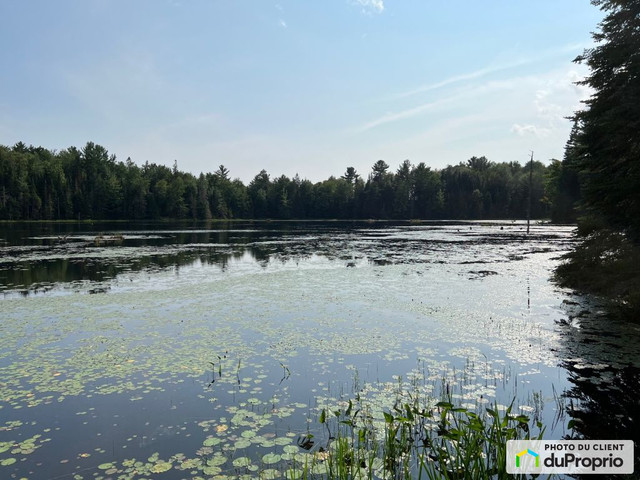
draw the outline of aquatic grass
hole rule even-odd
[[[437,479],[454,480],[488,478],[503,479],[513,478],[506,470],[506,448],[508,440],[542,439],[544,426],[525,415],[513,413],[513,402],[502,414],[496,404],[493,408],[483,406],[475,410],[455,405],[449,397],[434,404],[421,404],[418,400],[396,405],[388,411],[383,411],[384,421],[381,426],[374,423],[370,414],[351,401],[346,409],[329,411],[322,409],[318,420],[329,432],[328,444],[313,455],[312,462],[299,467],[295,462],[289,467],[288,478],[365,479]],[[324,471],[318,470],[317,465],[324,465]],[[534,425],[538,433],[532,436]]]

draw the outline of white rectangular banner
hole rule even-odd
[[[509,440],[507,444],[507,455],[506,462],[508,474],[632,474],[634,470],[634,443],[630,440],[537,440],[529,441]]]

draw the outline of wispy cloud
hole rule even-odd
[[[278,20],[278,25],[281,29],[282,28],[286,29],[288,26],[284,18],[280,17]],[[281,4],[277,3],[273,7],[280,12],[280,14],[284,13],[284,9]]]
[[[524,136],[529,134],[533,135],[537,137],[546,137],[550,135],[551,131],[550,129],[544,127],[540,127],[532,124],[521,125],[521,124],[516,123],[512,125],[510,131],[520,136]]]
[[[577,71],[572,70],[560,77],[549,80],[540,88],[535,91],[532,103],[535,122],[526,124],[514,123],[509,131],[519,136],[532,135],[540,138],[550,137],[551,133],[565,123],[567,115],[580,108],[580,102],[588,97],[591,92],[590,88],[575,83],[583,78]]]
[[[443,107],[447,105],[457,105],[475,99],[481,98],[488,93],[498,90],[513,90],[521,79],[515,78],[507,80],[488,82],[480,85],[476,85],[446,96],[441,96],[437,101],[428,102],[396,112],[388,112],[377,118],[361,125],[354,130],[357,132],[363,132],[380,126],[386,124],[415,117],[428,111]]]
[[[381,13],[385,10],[384,4],[384,0],[352,0],[352,3],[361,7],[364,13]]]
[[[399,99],[439,89],[454,84],[477,79],[496,73],[541,61],[559,55],[580,51],[588,46],[585,44],[581,44],[573,43],[545,51],[534,57],[522,58],[499,64],[490,65],[474,71],[457,75],[451,77],[437,82],[425,84],[410,90],[392,95],[390,99]]]
[[[539,75],[516,76],[467,86],[447,95],[440,95],[438,100],[424,103],[397,111],[385,113],[374,119],[355,127],[352,131],[360,133],[385,125],[412,118],[433,110],[454,111],[461,108],[470,108],[498,110],[504,111],[506,116],[515,114],[513,101],[518,103],[532,119],[526,122],[512,122],[511,132],[518,135],[531,134],[544,136],[565,122],[565,117],[579,107],[580,101],[588,96],[588,92],[573,83],[581,77],[577,71],[558,70]]]
[[[392,98],[398,99],[412,96],[417,94],[435,90],[460,82],[477,79],[483,77],[492,73],[496,73],[505,70],[526,64],[529,62],[522,60],[509,63],[484,68],[471,72],[454,76],[441,81],[421,86],[411,90],[393,95]]]
[[[439,100],[441,101],[430,102],[408,109],[397,112],[389,112],[376,119],[363,124],[355,129],[356,132],[364,132],[382,125],[413,117],[432,109],[446,102],[443,100]]]

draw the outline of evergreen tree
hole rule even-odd
[[[592,88],[594,93],[586,102],[586,108],[576,113],[574,118],[577,140],[581,147],[575,154],[575,162],[580,171],[584,206],[588,212],[601,218],[608,227],[627,232],[635,242],[640,242],[640,0],[593,0],[593,4],[598,6],[607,14],[593,37],[597,44],[594,48],[586,50],[575,61],[589,65],[591,74],[581,83]]]
[[[357,180],[359,177],[354,167],[347,167],[345,174],[340,177],[345,180],[350,184],[354,184]]]

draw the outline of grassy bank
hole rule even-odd
[[[600,296],[610,302],[614,308],[632,320],[640,321],[640,251],[640,247],[632,243],[624,234],[605,230],[600,230],[586,236],[582,243],[564,258],[565,262],[556,269],[556,280],[560,285]]]

